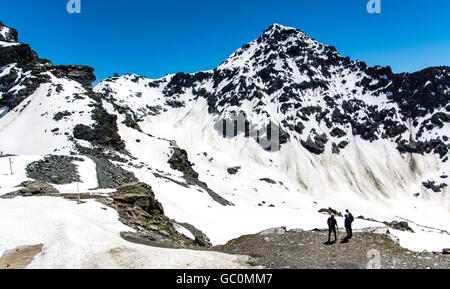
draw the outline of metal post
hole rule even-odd
[[[12,160],[13,159],[9,158],[10,167],[10,171],[11,175],[13,175],[12,164]]]
[[[79,182],[78,181],[76,182],[77,186],[78,200],[78,204],[81,204],[80,195],[79,186]]]

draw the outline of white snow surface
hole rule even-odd
[[[162,269],[180,268],[185,269],[200,268],[248,268],[248,257],[211,252],[204,252],[188,250],[164,249],[130,243],[122,239],[118,234],[122,231],[134,231],[118,221],[118,214],[115,210],[105,207],[99,203],[91,200],[83,204],[79,205],[75,202],[53,197],[19,198],[0,201],[0,216],[2,223],[0,230],[0,252],[14,248],[19,245],[25,245],[44,244],[43,251],[37,255],[28,268],[104,268],[141,269],[145,268]]]

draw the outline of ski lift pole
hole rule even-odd
[[[9,157],[10,171],[11,175],[13,175],[12,163],[12,159],[10,158]]]
[[[77,188],[78,200],[78,204],[82,203],[81,202],[80,198],[79,183],[77,180],[76,185],[77,183]]]

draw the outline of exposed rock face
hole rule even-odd
[[[6,199],[13,198],[14,198],[18,196],[26,197],[37,196],[45,196],[59,194],[59,191],[51,185],[45,182],[41,181],[37,180],[39,181],[26,181],[19,185],[17,186],[20,187],[25,187],[17,191],[3,195],[3,196],[0,197]]]
[[[25,64],[29,62],[37,59],[36,53],[27,45],[18,42],[18,33],[16,29],[11,28],[7,27],[0,21],[0,67],[4,66],[11,63],[16,63],[20,65]]]
[[[231,175],[234,175],[238,173],[238,172],[241,168],[242,167],[239,166],[235,167],[227,168],[227,172]]]
[[[421,183],[423,184],[423,185],[426,189],[430,189],[436,193],[442,192],[443,189],[448,186],[446,183],[442,183],[438,185],[436,185],[436,181],[434,180],[429,180],[426,182]]]
[[[138,234],[128,233],[121,234],[123,238],[133,242],[167,246],[178,247],[189,247],[208,244],[204,243],[200,243],[190,239],[183,235],[177,232],[171,220],[166,217],[162,206],[155,198],[155,196],[150,186],[144,183],[135,183],[117,187],[117,192],[110,194],[111,202],[104,200],[102,201],[115,208],[119,213],[120,221],[136,230]]]
[[[29,62],[37,59],[37,54],[31,50],[30,46],[25,44],[19,44],[15,46],[8,46],[4,47],[0,46],[0,67],[8,64],[15,63],[19,65],[23,65]]]
[[[212,199],[224,206],[230,206],[235,205],[227,200],[223,198],[208,187],[207,183],[201,182],[198,178],[198,173],[192,168],[193,164],[189,161],[187,153],[185,150],[178,148],[176,145],[172,147],[173,151],[172,155],[168,161],[172,169],[177,170],[183,172],[183,175],[188,185],[194,185],[199,187],[203,189],[210,195]]]
[[[192,234],[195,238],[195,241],[201,246],[206,247],[210,247],[213,245],[212,244],[210,240],[203,232],[196,228],[192,225],[187,223],[180,223],[173,220],[170,220],[173,222],[185,228],[192,233]]]
[[[404,231],[414,232],[409,226],[408,222],[403,221],[397,222],[399,221],[394,221],[390,222],[382,222],[386,225],[392,228],[397,230]]]
[[[54,71],[53,72],[54,75],[61,78],[62,77],[67,77],[76,81],[86,86],[91,86],[92,84],[96,79],[95,75],[93,74],[94,70],[94,69],[88,66],[74,65],[62,65],[60,66],[56,66]]]
[[[117,122],[117,116],[113,115],[107,113],[106,110],[99,105],[92,112],[92,119],[95,120],[95,125],[92,127],[81,124],[76,125],[73,130],[73,134],[75,139],[85,140],[91,143],[95,146],[110,148],[114,149],[118,151],[122,151],[125,149],[125,145],[123,141],[118,133]]]
[[[325,145],[327,142],[328,141],[326,136],[324,135],[316,135],[315,137],[314,135],[314,140],[310,137],[306,140],[308,141],[301,141],[302,146],[303,146],[311,152],[315,154],[320,154],[324,152],[325,150]]]
[[[343,216],[342,213],[341,213],[334,209],[330,207],[327,209],[328,208],[323,208],[318,211],[320,213],[325,213],[329,215],[333,215],[341,217]]]
[[[6,42],[9,43],[17,43],[18,41],[18,33],[16,29],[7,27],[0,21],[0,32],[1,30],[0,37],[0,41]]]
[[[198,177],[198,173],[192,168],[193,164],[189,161],[187,153],[185,150],[178,148],[174,147],[176,148],[173,148],[173,153],[168,162],[170,165],[172,169],[183,172],[185,178],[190,179],[197,179]]]
[[[138,207],[153,216],[162,215],[165,213],[160,203],[156,201],[155,196],[150,186],[144,183],[133,183],[131,184],[123,185],[116,188],[118,190],[114,193],[110,194],[110,197],[117,202],[122,204],[126,206],[127,205],[134,207]]]
[[[49,76],[41,73],[48,70],[52,65],[51,63],[45,60],[27,60],[23,60],[26,65],[18,63],[8,65],[9,69],[9,73],[4,74],[4,76],[0,78],[0,92],[3,96],[0,100],[0,107],[6,107],[10,110],[14,109],[17,106],[30,95],[35,92],[38,87],[43,83],[49,81]],[[31,73],[26,76],[23,74],[24,70],[28,71]],[[13,89],[18,86],[22,89],[17,90]]]
[[[262,181],[266,182],[270,184],[276,184],[276,181],[273,180],[269,178],[263,178],[259,180]]]

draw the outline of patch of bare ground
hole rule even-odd
[[[441,253],[413,252],[401,247],[387,234],[383,234],[364,232],[354,233],[352,238],[346,242],[340,239],[328,245],[328,232],[319,230],[309,231],[293,230],[289,231],[279,228],[251,235],[246,235],[230,241],[227,244],[210,248],[213,250],[231,254],[248,255],[254,258],[255,265],[276,269],[286,268],[299,269],[361,269],[377,267],[383,269],[436,269],[450,269],[450,255],[445,255]],[[341,231],[339,235],[345,235]]]

